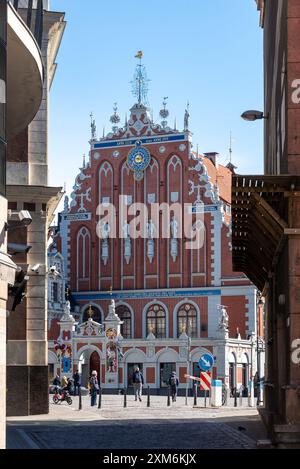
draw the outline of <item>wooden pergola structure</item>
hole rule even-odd
[[[300,176],[295,176],[237,175],[233,175],[232,182],[232,228],[233,262],[234,270],[244,272],[253,283],[262,291],[267,283],[269,275],[275,265],[284,244],[285,238],[289,235],[300,235],[300,230],[289,226],[289,216],[290,204],[288,203],[290,198],[300,197]]]

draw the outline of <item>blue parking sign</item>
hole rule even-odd
[[[214,360],[213,356],[207,353],[204,353],[200,358],[198,364],[199,368],[203,371],[208,371],[212,368],[214,364]]]

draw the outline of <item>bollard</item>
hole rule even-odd
[[[98,409],[100,409],[102,405],[102,389],[100,386],[99,391],[98,405]]]
[[[171,405],[170,400],[170,388],[168,385],[168,391],[167,402],[167,406],[170,406]]]
[[[81,387],[79,387],[79,410],[82,410],[82,398],[81,391]]]
[[[147,407],[150,407],[150,386],[148,386],[147,393]]]
[[[197,384],[195,384],[194,387],[194,406],[197,406]]]
[[[207,406],[207,392],[205,389],[205,394],[204,403],[205,409]]]
[[[239,406],[242,406],[243,404],[243,392],[241,389],[239,396]]]
[[[124,388],[124,408],[128,407],[127,406],[127,390],[128,389]]]
[[[237,391],[235,387],[234,390],[234,407],[237,407]]]

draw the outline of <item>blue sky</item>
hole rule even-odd
[[[58,69],[51,91],[49,157],[50,185],[62,186],[66,183],[67,192],[71,191],[82,160],[82,155],[89,152],[90,124],[89,112],[93,111],[97,125],[98,135],[102,136],[103,125],[107,132],[112,128],[109,120],[114,102],[117,102],[122,121],[135,100],[132,95],[130,82],[133,76],[136,63],[134,56],[137,50],[144,50],[144,61],[150,82],[148,99],[155,118],[158,122],[163,96],[168,96],[169,122],[172,127],[176,116],[178,129],[182,129],[186,101],[190,102],[190,126],[195,146],[199,144],[199,152],[216,151],[220,153],[220,163],[227,163],[229,154],[229,136],[231,130],[233,135],[233,161],[238,167],[238,173],[261,173],[263,169],[263,122],[247,123],[239,117],[245,109],[263,109],[262,31],[259,27],[259,17],[254,0],[113,0],[51,0],[51,9],[65,12],[68,24],[57,59]]]

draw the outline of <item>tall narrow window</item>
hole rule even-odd
[[[121,326],[121,335],[122,335],[124,339],[129,339],[132,337],[131,326],[131,314],[129,308],[125,305],[118,305],[116,309],[116,313],[119,317],[123,323]]]
[[[83,280],[89,279],[90,275],[90,250],[91,246],[90,233],[87,228],[83,227],[78,233],[77,240],[77,273],[78,279],[85,279]]]
[[[188,303],[181,306],[178,312],[177,319],[177,326],[178,336],[184,332],[190,337],[197,337],[197,313],[195,307],[191,304]]]
[[[153,304],[148,308],[147,315],[147,329],[146,333],[149,334],[151,331],[155,336],[157,338],[166,338],[166,313],[162,306],[157,304]]]

